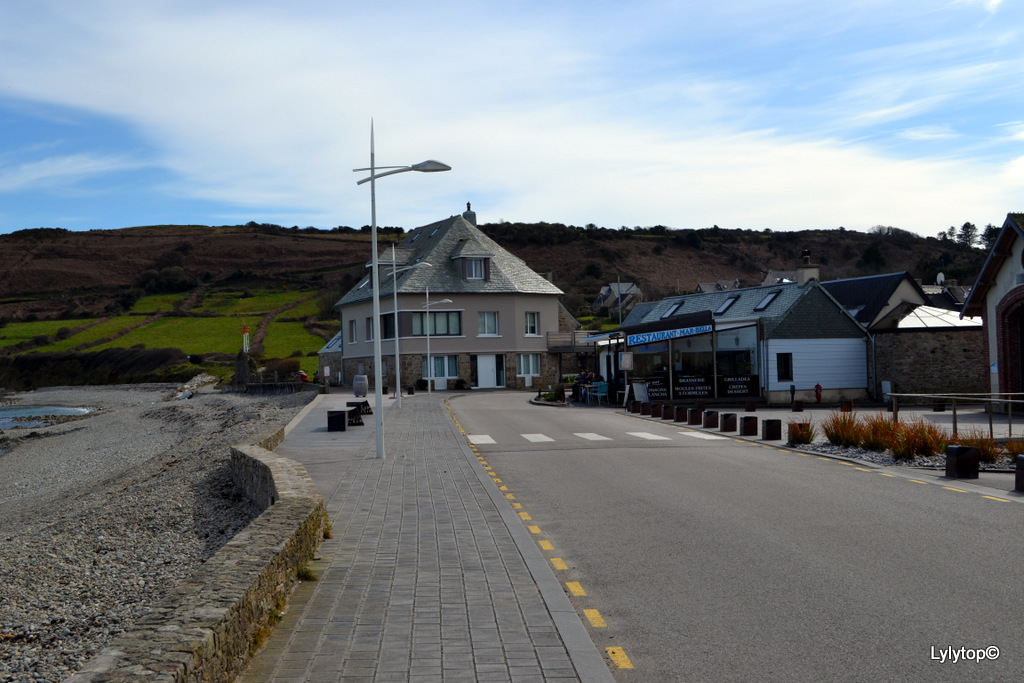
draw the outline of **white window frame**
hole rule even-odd
[[[430,357],[434,364],[435,373],[433,379],[458,379],[458,354],[435,354]],[[421,372],[425,379],[428,375],[428,367],[426,357],[423,357]],[[437,374],[438,361],[441,361],[441,365],[446,374]]]
[[[366,317],[366,341],[373,341],[373,317]]]
[[[485,280],[486,269],[484,259],[472,258],[467,258],[465,261],[465,278],[468,280]]]
[[[478,337],[500,337],[500,320],[498,311],[480,311],[477,313],[478,321]],[[493,325],[489,325],[488,322],[493,322]]]
[[[524,336],[531,337],[537,337],[541,336],[540,329],[540,313],[536,311],[526,311],[524,318]]]
[[[357,334],[357,320],[352,319],[348,321],[349,323],[349,343],[355,343],[358,341]]]
[[[516,357],[516,374],[519,377],[532,376],[540,376],[540,353],[519,353]]]

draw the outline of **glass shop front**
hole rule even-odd
[[[633,370],[630,374],[630,380],[646,381],[650,400],[675,400],[680,401],[711,398],[756,397],[759,393],[757,328],[754,324],[720,331],[706,326],[627,336],[628,351],[633,352]]]

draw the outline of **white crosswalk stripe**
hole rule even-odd
[[[724,440],[729,437],[720,436],[708,433],[696,432],[684,431],[679,433],[683,434],[683,435],[695,438],[709,440]]]
[[[658,435],[646,432],[627,432],[627,434],[648,440],[671,440],[671,438],[666,436]]]
[[[487,435],[469,434],[467,437],[471,443],[477,445],[490,444],[494,444],[497,442],[491,436]]]
[[[588,440],[594,441],[613,440],[609,437],[603,436],[599,434],[593,433],[574,433],[575,436]]]
[[[554,439],[543,434],[522,434],[521,436],[529,441],[534,443],[545,442],[553,442]]]

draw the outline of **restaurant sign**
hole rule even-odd
[[[632,346],[639,345],[708,333],[712,332],[712,326],[708,324],[679,329],[674,329],[643,333],[633,334],[627,336],[627,345]]]

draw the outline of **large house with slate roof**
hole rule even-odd
[[[381,335],[385,385],[392,386],[396,335],[399,347],[401,380],[405,387],[431,375],[435,380],[435,388],[528,388],[545,387],[558,381],[558,354],[548,352],[547,333],[574,329],[577,325],[560,302],[561,290],[484,234],[475,226],[475,213],[470,211],[413,230],[378,259],[380,269]],[[341,334],[335,345],[335,366],[328,374],[332,381],[349,384],[355,375],[366,375],[373,385],[372,280],[369,273],[335,304],[341,319]],[[397,290],[397,322],[394,302]]]
[[[656,303],[636,307],[620,329],[594,340],[605,350],[601,355],[602,369],[607,376],[646,381],[650,398],[663,400],[764,398],[770,403],[788,403],[794,391],[796,399],[813,399],[815,384],[821,384],[825,400],[860,399],[869,394],[869,333],[816,281],[817,269],[801,269],[797,282],[782,282],[766,286],[671,297]],[[620,352],[627,352],[633,369],[622,371]]]

